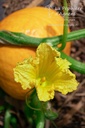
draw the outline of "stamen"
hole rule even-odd
[[[41,80],[43,82],[47,81],[46,80],[46,77],[42,77]]]

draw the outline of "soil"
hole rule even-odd
[[[85,75],[75,72],[77,79],[80,83],[78,88],[76,91],[65,96],[57,92],[56,92],[54,100],[53,99],[50,103],[52,106],[54,110],[58,112],[58,117],[54,122],[54,123],[51,121],[46,121],[46,123],[45,128],[81,128],[85,128]],[[35,6],[41,6],[50,7],[54,9],[59,8],[57,7],[62,8],[63,5],[62,2],[58,2],[57,0],[50,1],[52,0],[41,0],[40,4],[38,0],[0,0],[0,20],[1,20],[11,13],[17,10],[27,7],[35,1]],[[30,124],[26,118],[24,113],[23,111],[23,107],[21,107],[23,103],[23,102],[15,100],[6,94],[5,95],[3,94],[4,96],[5,97],[1,97],[0,104],[1,106],[6,105],[10,106],[9,105],[9,104],[13,106],[12,109],[10,107],[11,114],[12,112],[15,116],[18,123],[17,124],[17,128],[31,128]],[[79,4],[79,8],[80,6],[81,10],[76,10],[76,12],[75,16],[71,16],[69,19],[69,26],[71,30],[71,31],[78,30],[84,28],[85,28],[85,6],[83,2],[81,1]],[[78,60],[82,62],[85,62],[85,38],[79,40],[73,41],[71,49],[71,57],[76,58],[74,59]],[[0,111],[0,128],[2,127],[3,128],[4,126],[4,120],[7,110],[3,110],[5,111]],[[14,128],[11,124],[10,127],[10,128]],[[68,6],[70,6],[70,4],[68,1]],[[57,10],[62,12],[62,9],[59,10]],[[52,125],[55,123],[56,126]],[[70,11],[72,11],[71,9]],[[5,92],[1,92],[3,93]]]

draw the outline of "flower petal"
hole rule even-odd
[[[67,94],[68,92],[72,92],[72,91],[77,89],[78,83],[75,78],[75,75],[68,70],[63,72],[62,71],[61,75],[58,75],[56,80],[54,84],[55,84],[55,90],[61,92],[63,94]]]
[[[44,102],[54,98],[54,85],[49,85],[49,83],[47,81],[42,83],[38,82],[38,83],[36,87],[37,92],[39,100],[41,101],[45,101]]]
[[[62,94],[67,94],[67,93],[72,91],[76,89],[78,84],[78,83],[75,78],[75,76],[69,69],[70,63],[65,59],[60,58],[60,53],[48,45],[44,43],[41,43],[38,47],[36,52],[36,56],[35,58],[31,58],[26,60],[21,63],[18,64],[14,70],[14,74],[15,78],[16,81],[21,83],[22,84],[22,88],[25,89],[35,87],[37,91],[38,96],[40,101],[47,101],[54,98],[54,91],[58,91],[64,93]]]
[[[14,73],[15,81],[21,83],[23,89],[31,88],[35,85],[35,81],[36,75],[35,69],[31,63],[32,62],[32,58],[31,58],[27,60],[25,60],[22,62],[17,64],[16,68],[14,69]]]
[[[60,55],[61,54],[54,49],[48,45],[44,43],[40,44],[42,45],[39,45],[38,49],[37,47],[36,57],[39,58],[39,63],[38,67],[39,65],[38,70],[39,68],[38,76],[41,77],[46,74],[49,70],[51,65],[55,59],[55,57],[59,57]]]
[[[49,75],[51,73],[52,74],[51,77],[49,76],[51,82],[55,82],[58,78],[58,76],[61,76],[62,72],[69,70],[69,65],[72,65],[65,59],[59,58],[55,58],[55,60],[51,65],[51,67],[49,71]]]

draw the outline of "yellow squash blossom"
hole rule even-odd
[[[75,76],[69,69],[70,63],[65,59],[60,58],[60,53],[47,44],[43,43],[39,45],[36,52],[36,56],[35,58],[29,57],[31,58],[27,59],[20,63],[18,63],[14,70],[15,81],[21,83],[23,89],[31,88],[35,87],[37,92],[38,97],[40,101],[47,101],[54,98],[54,91],[58,91],[62,93],[63,94],[67,94],[69,92],[73,92],[71,91],[76,90],[78,83],[75,78]]]

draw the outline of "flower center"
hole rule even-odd
[[[41,82],[45,82],[46,81],[46,77],[42,77],[41,80]]]
[[[40,85],[45,86],[46,86],[46,77],[42,77],[40,80]]]

